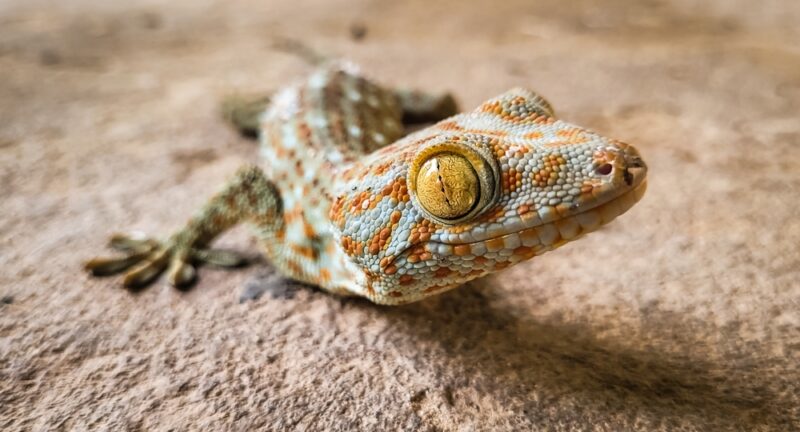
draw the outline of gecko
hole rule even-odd
[[[228,105],[228,117],[241,132],[259,137],[260,162],[244,165],[183,227],[164,240],[135,236],[113,235],[109,244],[123,255],[92,259],[84,265],[94,276],[124,273],[124,286],[145,287],[166,271],[169,283],[178,287],[190,285],[197,277],[196,265],[238,266],[243,260],[237,253],[209,248],[213,239],[240,222],[251,226],[262,253],[281,274],[337,295],[362,296],[377,304],[396,305],[418,301],[538,256],[597,229],[633,207],[645,193],[647,167],[635,147],[558,119],[549,101],[534,91],[516,87],[461,114],[452,95],[388,88],[365,76],[355,65],[340,61],[317,67],[306,79],[287,86],[270,97],[233,99]],[[430,125],[404,135],[404,126],[418,123]]]

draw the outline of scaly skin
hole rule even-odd
[[[86,265],[94,274],[111,274],[133,267],[125,276],[126,286],[145,286],[167,267],[171,284],[182,286],[195,279],[194,262],[237,265],[240,261],[233,254],[204,249],[218,234],[241,221],[251,224],[267,257],[286,276],[315,285],[335,294],[363,296],[378,304],[401,304],[416,301],[539,255],[600,227],[632,207],[642,196],[646,187],[646,166],[633,147],[556,119],[550,104],[531,90],[514,89],[485,103],[469,113],[456,115],[452,97],[388,90],[362,77],[351,65],[335,64],[321,67],[304,82],[280,91],[259,117],[262,105],[239,101],[229,107],[229,117],[244,131],[259,132],[263,165],[244,167],[186,226],[164,242],[115,236],[111,245],[128,253],[122,258],[92,260]],[[442,121],[415,133],[402,137],[403,119]]]

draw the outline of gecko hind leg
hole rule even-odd
[[[411,124],[430,123],[439,121],[454,115],[459,112],[458,104],[452,95],[448,93],[433,94],[417,90],[400,89],[394,91],[395,96],[402,110],[403,116],[403,123],[407,125]]]
[[[402,110],[403,116],[403,123],[407,125],[411,124],[432,123],[454,115],[459,112],[457,103],[450,93],[435,94],[409,89],[394,89],[393,92]],[[301,40],[283,37],[278,37],[273,42],[273,48],[297,56],[310,66],[319,67],[325,64],[330,64],[336,61],[332,57],[315,50]]]
[[[248,222],[257,226],[264,237],[277,234],[283,223],[281,201],[277,190],[258,167],[248,166],[239,170],[233,179],[217,194],[179,231],[164,242],[139,236],[133,237],[119,235],[111,236],[110,247],[123,252],[123,256],[113,258],[95,258],[85,263],[84,267],[94,275],[101,276],[125,272],[123,283],[126,287],[135,288],[145,287],[167,269],[169,282],[178,288],[191,284],[196,278],[195,264],[204,263],[224,267],[236,267],[246,262],[240,256],[232,252],[207,248],[208,244],[221,233],[240,222]]]
[[[222,116],[235,127],[241,135],[251,138],[257,138],[259,129],[259,123],[260,117],[270,103],[271,97],[263,95],[232,95],[225,98],[221,105]]]

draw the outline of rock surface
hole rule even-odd
[[[611,430],[800,430],[800,120],[800,5],[786,1],[553,1],[406,2],[297,0],[293,2],[191,0],[126,2],[11,0],[0,3],[0,350],[0,428],[4,430]],[[534,88],[548,97],[561,117],[638,146],[651,167],[649,190],[641,204],[599,233],[503,273],[418,304],[393,308],[340,299],[274,277],[267,262],[234,272],[203,268],[199,285],[185,294],[159,284],[135,296],[117,287],[118,279],[91,279],[81,272],[80,261],[103,251],[108,234],[124,228],[164,235],[182,223],[242,162],[255,158],[256,146],[229,130],[219,118],[217,103],[230,92],[269,91],[309,71],[299,59],[274,48],[286,38],[356,62],[385,83],[454,92],[466,109],[517,84]],[[219,242],[231,248],[254,251],[246,231],[237,228]]]

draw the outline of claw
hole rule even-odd
[[[125,274],[123,283],[126,287],[133,288],[138,288],[146,286],[150,283],[164,271],[167,266],[171,251],[166,248],[152,253],[148,259]]]
[[[171,285],[177,287],[184,287],[190,285],[196,279],[196,270],[192,265],[181,259],[174,259],[171,264],[168,273],[168,280]]]

